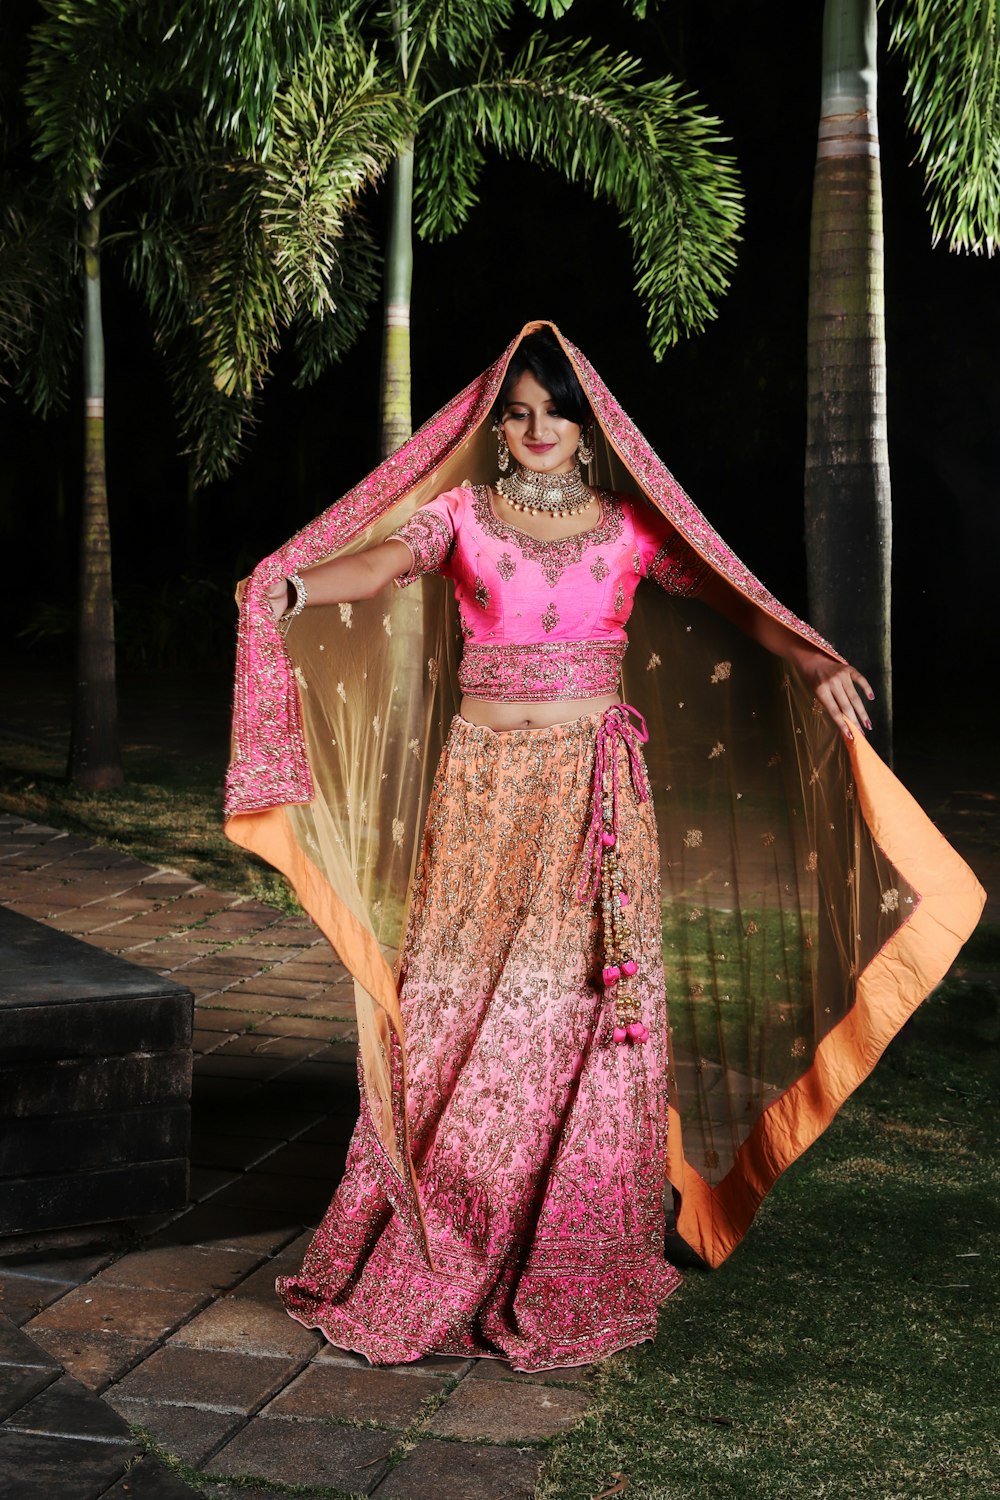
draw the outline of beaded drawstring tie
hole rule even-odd
[[[585,866],[578,893],[581,902],[592,903],[600,890],[604,945],[603,982],[606,991],[613,991],[615,1004],[614,1042],[645,1043],[650,1033],[641,1019],[639,1001],[632,982],[639,968],[633,953],[633,937],[627,911],[629,895],[625,887],[618,846],[618,743],[623,745],[627,753],[632,784],[639,803],[649,800],[649,788],[639,748],[649,737],[644,719],[633,706],[622,704],[611,707],[602,715],[596,734],[592,815],[584,852]]]

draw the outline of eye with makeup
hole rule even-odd
[[[531,413],[520,408],[513,409],[507,409],[504,413],[502,421],[515,420],[529,420]],[[565,420],[558,411],[553,407],[549,407],[546,411],[545,415],[550,418],[561,420]]]

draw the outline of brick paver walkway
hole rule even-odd
[[[189,986],[196,999],[191,1204],[185,1211],[112,1226],[0,1240],[0,1491],[6,1500],[175,1500],[194,1495],[237,1496],[227,1479],[254,1479],[256,1500],[268,1500],[267,1484],[393,1500],[524,1500],[533,1493],[550,1439],[580,1419],[588,1408],[588,1369],[527,1377],[501,1362],[435,1358],[378,1371],[286,1318],[273,1293],[274,1276],[294,1268],[339,1176],[357,1109],[353,995],[348,977],[310,922],[14,816],[0,814],[0,902]],[[138,1450],[132,1427],[144,1430],[162,1452],[188,1465],[184,1478]]]

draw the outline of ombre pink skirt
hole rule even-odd
[[[613,1042],[614,1006],[600,979],[604,955],[599,905],[579,898],[591,821],[598,714],[568,724],[502,733],[455,718],[435,778],[400,970],[411,1144],[433,1264],[385,1194],[381,1150],[365,1110],[354,1133],[344,1176],[297,1275],[278,1280],[278,1292],[292,1317],[377,1364],[406,1363],[428,1354],[507,1357],[515,1368],[527,1371],[585,1363],[655,1335],[658,1307],[681,1280],[664,1256],[667,1039],[657,842],[652,804],[637,797],[624,748],[618,746],[618,856],[629,887],[629,912],[639,970],[634,983],[650,1038],[640,1045]]]

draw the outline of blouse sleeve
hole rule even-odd
[[[683,597],[692,597],[699,593],[711,571],[710,567],[687,542],[665,517],[641,501],[631,501],[637,548],[642,565],[641,574],[650,578],[668,593]]]
[[[386,540],[400,540],[410,549],[413,563],[406,573],[395,578],[396,587],[404,588],[426,573],[443,572],[451,556],[457,527],[457,507],[458,491],[448,491],[422,506]]]

